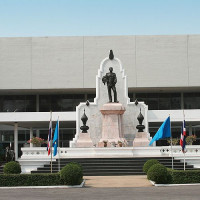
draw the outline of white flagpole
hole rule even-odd
[[[185,170],[185,148],[183,152],[184,154],[184,172]],[[185,119],[184,108],[183,110],[183,115],[184,121],[185,123]],[[183,128],[182,126],[182,131],[183,131],[184,126]],[[183,134],[184,133],[182,133],[182,134]]]
[[[50,147],[51,151],[50,149],[51,153],[51,174],[52,172],[52,111],[50,111],[51,117],[50,118],[51,122],[50,120],[51,126],[51,134]]]
[[[59,149],[58,156],[58,166],[60,172],[60,151],[59,138],[59,115],[58,117],[58,145]]]
[[[174,168],[173,163],[173,155],[172,142],[172,137],[171,124],[171,118],[170,121],[170,125],[171,137],[170,136],[171,142],[171,150],[172,164],[172,170]],[[169,116],[170,116],[170,115],[169,114]]]
[[[185,170],[185,151],[184,153],[184,172]]]

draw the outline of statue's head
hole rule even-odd
[[[110,66],[109,71],[112,72],[113,70],[112,66],[111,68]]]

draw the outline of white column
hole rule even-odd
[[[18,158],[18,124],[19,123],[15,122],[14,127],[14,145],[15,159],[16,161]]]
[[[33,128],[31,126],[30,131],[30,139],[33,138]],[[30,147],[33,147],[33,143],[30,143]]]

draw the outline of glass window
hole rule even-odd
[[[65,95],[40,95],[40,112],[49,112],[50,110],[55,111],[74,111],[76,110],[76,106],[78,106],[80,102],[85,102],[84,94],[67,94]]]
[[[36,95],[26,95],[26,112],[36,112]]]
[[[94,102],[94,98],[96,97],[96,94],[87,94],[87,98],[89,101],[90,102]]]
[[[151,93],[147,94],[146,102],[145,102],[149,107],[150,110],[158,110],[159,106],[158,108],[159,103],[158,94],[154,93]]]
[[[200,93],[184,93],[184,109],[200,109]]]
[[[170,105],[171,103],[171,97],[170,99],[171,95],[169,94],[159,94],[159,108],[157,109],[162,110],[168,110],[172,107]]]
[[[164,110],[177,109],[181,109],[181,94],[179,93],[137,93],[136,95],[136,99],[138,99],[138,101],[142,101],[146,103],[148,106],[149,110]]]
[[[49,95],[40,95],[39,98],[39,111],[42,112],[50,112],[51,110],[51,96]]]
[[[171,96],[171,108],[172,110],[181,109],[181,93],[172,93]]]
[[[32,95],[17,95],[19,96],[13,95],[5,95],[0,97],[0,111],[3,112],[32,112],[36,111],[36,96]]]
[[[133,93],[128,93],[128,97],[130,98],[130,102],[133,102]]]

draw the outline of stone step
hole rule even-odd
[[[172,164],[172,162],[171,157],[162,157],[157,158],[153,157],[151,158],[146,158],[97,158],[93,158],[77,159],[79,158],[71,159],[61,159],[60,162],[60,167],[61,169],[67,164],[70,162],[76,162],[81,164],[83,169],[83,173],[86,177],[86,175],[90,176],[103,175],[128,175],[145,174],[143,171],[143,166],[146,161],[150,159],[157,159],[160,163],[165,165],[166,167],[171,168]],[[39,167],[37,171],[32,171],[32,173],[50,173],[50,168],[51,170],[50,164],[48,165],[44,165],[46,166],[40,168]],[[182,170],[184,166],[185,165],[179,161],[181,160],[174,160],[174,169],[181,170]],[[59,167],[58,166],[58,160],[55,161],[57,162],[53,162],[52,165],[53,173],[59,172],[58,171]],[[194,169],[192,165],[187,165],[186,163],[186,168],[187,170]]]

